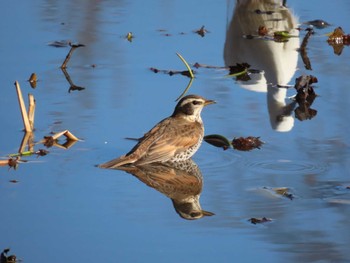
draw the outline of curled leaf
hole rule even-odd
[[[231,144],[229,140],[225,137],[221,135],[214,134],[212,135],[208,135],[203,138],[206,142],[214,146],[222,148],[225,150],[226,150],[231,147]]]
[[[37,77],[35,73],[32,73],[28,81],[29,81],[31,88],[34,88],[32,89],[36,88],[37,82]]]
[[[263,143],[260,139],[260,137],[256,137],[251,136],[247,137],[244,137],[234,138],[231,143],[234,149],[242,151],[249,151],[256,148],[260,149],[260,147]]]

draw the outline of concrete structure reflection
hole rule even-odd
[[[224,58],[226,66],[232,66],[238,63],[247,63],[251,65],[251,68],[261,70],[263,73],[250,74],[251,80],[243,82],[240,80],[239,85],[246,89],[257,92],[267,92],[267,102],[271,125],[274,130],[282,132],[290,131],[294,125],[294,119],[291,115],[294,107],[294,102],[288,105],[285,100],[286,99],[287,89],[282,87],[287,85],[293,77],[297,67],[299,42],[299,32],[297,29],[297,20],[290,10],[283,5],[283,1],[275,0],[237,0],[231,21],[227,28],[226,39],[224,49]],[[243,36],[257,36],[259,26],[265,26],[269,33],[280,31],[288,31],[293,37],[284,42],[277,42],[260,37],[249,39]]]

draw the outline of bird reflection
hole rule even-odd
[[[122,166],[115,169],[124,171],[133,175],[148,186],[153,188],[171,199],[176,212],[184,219],[191,220],[199,219],[205,216],[212,216],[214,213],[202,210],[199,200],[202,189],[203,179],[199,167],[190,159],[182,162],[170,163],[155,163],[139,166]]]
[[[267,100],[271,126],[277,131],[290,131],[294,125],[294,120],[292,114],[295,103],[287,105],[285,101],[287,92],[286,86],[293,76],[297,67],[299,42],[299,32],[297,29],[297,19],[292,14],[288,8],[284,6],[284,1],[276,0],[237,0],[231,21],[227,29],[226,39],[224,49],[224,58],[226,66],[232,66],[238,63],[248,63],[252,68],[261,70],[261,72],[250,75],[250,80],[246,81],[238,81],[239,85],[244,88],[252,91],[261,92],[267,92]],[[275,41],[267,39],[258,35],[258,29],[263,27],[267,29],[268,33],[287,31],[292,37],[282,42]],[[244,36],[254,36],[258,36],[252,39]]]

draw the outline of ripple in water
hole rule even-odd
[[[267,161],[255,162],[250,162],[246,163],[246,166],[255,170],[263,171],[263,170],[281,174],[318,174],[326,171],[328,167],[325,163],[316,163],[298,160],[265,160]]]
[[[238,162],[242,160],[242,157],[238,154],[231,150],[232,151],[226,150],[225,153],[226,154],[218,153],[216,148],[214,148],[214,151],[208,151],[206,152],[204,157],[200,156],[202,157],[196,156],[195,161],[199,164],[201,169],[210,169],[221,168],[229,166],[234,163]]]

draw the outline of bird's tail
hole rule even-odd
[[[99,168],[110,169],[118,168],[119,167],[123,165],[132,163],[136,160],[133,160],[132,156],[126,156],[124,155],[120,157],[109,161],[105,163],[98,165]]]

